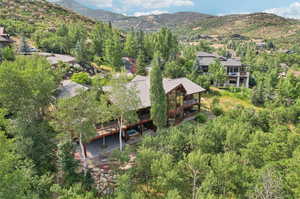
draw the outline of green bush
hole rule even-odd
[[[204,123],[207,122],[208,118],[207,115],[203,114],[204,113],[200,113],[196,116],[195,120],[200,123]]]
[[[4,60],[13,61],[15,60],[15,55],[13,49],[9,47],[6,47],[1,50],[0,51],[0,58]]]
[[[224,114],[224,112],[222,108],[218,106],[216,106],[212,108],[212,111],[215,116],[220,116]]]
[[[78,73],[74,73],[71,78],[71,80],[77,83],[81,84],[85,84],[90,85],[92,81],[91,82],[91,78],[90,78],[88,73],[84,72],[80,72]]]

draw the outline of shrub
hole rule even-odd
[[[13,49],[9,47],[7,47],[3,48],[0,52],[0,58],[4,60],[13,61],[15,60],[15,55]]]
[[[88,74],[89,73],[84,72],[80,72],[78,73],[74,73],[71,78],[71,80],[77,83],[82,84],[89,84],[87,85],[91,84],[92,81],[91,80]]]
[[[207,122],[208,118],[205,114],[201,113],[200,113],[196,116],[195,120],[200,123],[203,123]]]
[[[216,106],[212,108],[212,111],[214,115],[219,116],[223,115],[224,113],[224,112],[221,107],[217,106]]]

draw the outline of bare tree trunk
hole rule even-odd
[[[83,163],[84,174],[86,175],[87,173],[87,160],[85,152],[85,150],[84,146],[82,142],[82,134],[80,133],[79,141],[81,150],[82,157]]]
[[[119,137],[120,147],[120,151],[123,151],[122,134],[123,121],[123,117],[121,116],[118,122],[119,124]]]
[[[196,172],[193,172],[193,188],[192,199],[196,199],[196,180],[197,176]]]

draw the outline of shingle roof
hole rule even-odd
[[[179,78],[177,79],[164,79],[163,82],[164,89],[166,94],[173,90],[175,88],[181,85],[183,86],[187,93],[187,95],[203,92],[205,91],[205,89],[186,78]],[[138,94],[140,98],[142,106],[141,108],[151,107],[150,94],[150,78],[151,77],[137,76],[128,84],[132,84],[138,90]]]
[[[221,56],[204,52],[200,52],[196,54],[198,55],[197,56],[198,62],[200,66],[208,66],[212,63],[213,63],[215,59],[219,59],[221,61],[222,65],[226,67],[229,66],[236,66],[238,67],[243,65],[239,59],[227,59]]]
[[[197,55],[199,57],[215,57],[216,55],[210,53],[204,52],[198,52]]]
[[[62,80],[60,87],[58,89],[59,93],[57,97],[58,99],[67,98],[71,98],[77,96],[82,90],[84,91],[88,90],[88,87],[82,85],[74,82],[70,80],[64,80],[63,82]]]
[[[38,53],[38,55],[46,57],[46,58],[49,62],[51,65],[55,65],[59,63],[60,62],[68,63],[75,62],[76,60],[76,58],[68,55],[59,54],[45,53]]]
[[[4,36],[1,36],[0,34],[0,42],[2,42],[13,43],[14,41],[9,38],[8,38]]]

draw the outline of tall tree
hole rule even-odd
[[[154,47],[156,51],[160,52],[162,58],[164,62],[168,61],[169,59],[173,59],[175,58],[178,51],[178,43],[177,39],[168,28],[162,28],[154,37]]]
[[[89,52],[85,42],[86,41],[82,39],[77,42],[74,50],[74,54],[77,60],[80,64],[86,64],[89,60]]]
[[[24,199],[38,198],[39,197],[32,192],[32,182],[34,177],[31,170],[29,169],[31,166],[28,160],[21,159],[21,158],[16,152],[16,148],[14,144],[14,139],[8,139],[4,134],[4,132],[0,131],[0,198],[11,199],[21,198]]]
[[[144,52],[143,50],[140,50],[139,53],[136,63],[137,72],[135,72],[139,75],[146,75],[146,64]]]
[[[150,75],[150,89],[151,109],[151,118],[153,122],[159,129],[165,127],[167,124],[167,104],[165,91],[163,85],[163,81],[161,67],[161,62],[160,57],[158,53],[157,52],[154,56],[152,63],[152,67]]]
[[[111,100],[112,104],[109,109],[112,111],[113,118],[117,120],[118,121],[119,137],[120,147],[120,151],[124,150],[123,149],[123,146],[122,137],[124,125],[129,124],[138,120],[138,117],[136,111],[140,106],[141,102],[136,89],[133,84],[128,84],[128,82],[125,74],[121,74],[121,76],[117,79],[112,80],[109,92],[108,93],[108,98]]]
[[[104,58],[107,64],[108,64],[116,68],[116,69],[120,69],[122,62],[121,57],[122,59],[122,45],[121,45],[119,32],[114,31],[112,37],[107,39],[105,42],[105,47]]]
[[[37,119],[41,119],[45,111],[45,107],[48,106],[52,99],[53,92],[58,86],[57,76],[50,66],[46,59],[37,57],[18,57],[15,62],[10,62],[6,61],[1,64],[0,71],[0,97],[1,105],[13,114],[21,116],[19,118],[23,120],[30,121]]]
[[[53,118],[52,123],[55,129],[59,132],[63,133],[67,133],[67,137],[70,139],[78,138],[79,142],[84,170],[86,175],[87,169],[87,159],[85,151],[85,143],[87,142],[96,135],[96,125],[98,121],[98,117],[104,112],[106,111],[106,104],[100,102],[96,100],[96,93],[92,92],[86,92],[82,91],[82,93],[74,98],[66,99],[59,100],[57,106],[56,110],[52,114]]]
[[[219,60],[215,60],[212,64],[209,65],[209,73],[212,81],[214,82],[215,86],[220,86],[224,84],[226,80],[227,76],[225,68],[221,63]]]
[[[124,49],[124,54],[129,57],[134,58],[138,57],[137,56],[138,51],[138,47],[136,35],[134,31],[132,31],[128,33],[125,44]]]
[[[23,36],[22,35],[19,48],[19,52],[22,54],[26,54],[30,52],[28,43],[27,42],[25,37]]]

